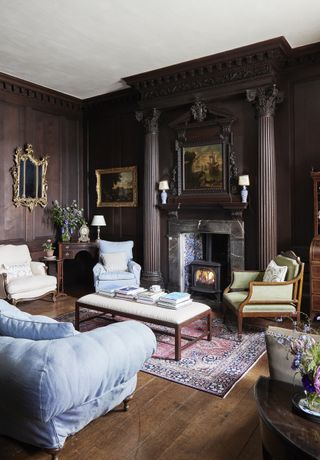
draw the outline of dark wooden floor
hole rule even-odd
[[[140,372],[138,378],[138,386],[128,412],[123,412],[120,408],[93,422],[76,435],[68,439],[63,450],[59,456],[59,460],[169,460],[258,460],[262,458],[261,451],[258,420],[253,393],[254,384],[260,375],[268,375],[266,356],[263,356],[253,368],[246,374],[224,400],[220,398]],[[20,460],[25,459],[42,460],[50,458],[47,454],[37,449],[0,436],[0,460],[15,459]],[[70,296],[55,303],[42,300],[30,303],[21,304],[20,308],[31,313],[43,314],[54,317],[74,309],[75,298]]]

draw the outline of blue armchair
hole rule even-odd
[[[93,267],[93,272],[95,291],[97,292],[113,288],[118,288],[128,286],[139,286],[140,282],[141,266],[132,260],[133,256],[132,250],[134,245],[133,241],[115,242],[100,240],[99,245],[99,262]]]

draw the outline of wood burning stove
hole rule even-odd
[[[190,265],[191,279],[190,286],[190,290],[193,292],[206,293],[211,294],[215,294],[219,302],[221,297],[220,280],[220,276],[221,264],[217,262],[212,261],[198,260],[194,260]]]

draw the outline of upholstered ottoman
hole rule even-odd
[[[139,302],[107,297],[102,294],[97,293],[95,294],[89,294],[80,298],[76,303],[75,312],[75,327],[79,330],[80,323],[86,320],[80,320],[80,309],[81,307],[100,312],[107,313],[146,322],[169,327],[175,329],[175,360],[181,360],[181,350],[204,337],[210,341],[212,336],[211,327],[211,309],[205,304],[194,302],[177,310],[173,310],[153,305],[144,304]],[[199,319],[206,319],[206,328],[200,336],[193,337],[182,335],[182,328]],[[183,346],[181,346],[181,337],[189,341]]]

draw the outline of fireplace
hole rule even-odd
[[[198,260],[194,260],[190,265],[191,280],[190,281],[190,291],[202,293],[215,294],[218,300],[220,301],[221,292],[220,285],[220,272],[221,264],[217,262],[212,261]]]
[[[175,216],[171,216],[168,220],[168,252],[169,266],[168,279],[168,289],[171,290],[185,291],[190,290],[193,282],[190,270],[190,264],[194,261],[208,262],[220,264],[219,275],[219,288],[217,285],[208,287],[211,291],[215,290],[220,291],[226,287],[230,281],[232,270],[244,270],[244,225],[242,219],[224,219],[210,220],[188,219],[179,219]],[[185,239],[190,240],[194,240],[194,250],[192,254],[188,253],[185,248]],[[205,289],[208,286],[201,286]]]

